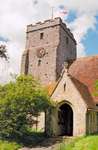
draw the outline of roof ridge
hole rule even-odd
[[[89,59],[96,58],[98,57],[98,55],[91,55],[93,56],[89,56],[81,57],[77,58],[76,61],[79,60]]]

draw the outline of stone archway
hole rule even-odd
[[[58,113],[58,122],[60,130],[60,135],[72,136],[73,134],[73,111],[70,105],[66,103],[65,103],[61,105],[60,105]]]

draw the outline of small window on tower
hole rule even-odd
[[[70,38],[66,37],[66,42],[67,46],[69,43],[69,39]]]
[[[41,64],[41,60],[39,58],[38,62],[38,66],[42,65]]]
[[[40,33],[40,39],[43,39],[44,35],[44,33]]]

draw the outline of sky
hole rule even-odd
[[[43,21],[47,19],[51,19],[52,15],[52,9],[53,7],[54,17],[61,17],[62,19],[67,25],[71,30],[77,42],[77,56],[79,57],[83,57],[91,55],[95,55],[98,54],[98,0],[4,0],[0,0],[0,44],[5,44],[7,49],[9,58],[10,58],[8,63],[4,59],[0,59],[0,83],[4,83],[9,81],[12,77],[12,74],[19,74],[20,72],[21,60],[21,56],[23,52],[25,49],[26,26],[29,24],[34,24],[39,21]],[[63,15],[62,11],[66,13]]]

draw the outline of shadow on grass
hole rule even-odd
[[[30,148],[37,147],[48,147],[61,142],[63,141],[63,137],[58,137],[52,138],[54,137],[50,138],[52,137],[48,137],[44,134],[46,133],[38,132],[34,132],[27,134],[21,138],[13,139],[5,139],[9,141],[14,141],[18,143],[20,145],[22,145],[22,147],[26,147]]]

